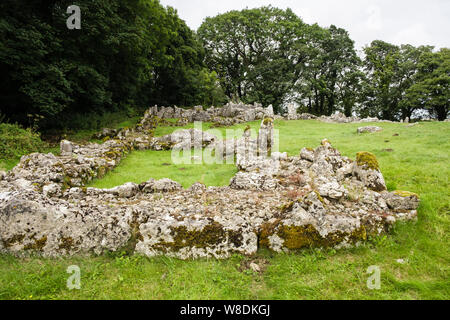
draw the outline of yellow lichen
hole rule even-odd
[[[227,237],[222,225],[216,222],[213,222],[206,226],[201,230],[189,230],[184,226],[173,228],[171,228],[171,234],[173,238],[173,242],[160,242],[152,247],[165,251],[178,251],[183,248],[187,247],[204,248],[215,246],[223,242]],[[238,245],[242,240],[238,233],[229,232],[230,241],[236,245]]]
[[[393,192],[396,195],[403,197],[415,197],[419,198],[420,197],[416,194],[408,191],[403,191],[397,190]]]
[[[297,226],[288,226],[281,224],[279,219],[278,221],[272,224],[267,224],[262,227],[260,234],[260,240],[259,242],[260,246],[270,247],[269,236],[276,235],[284,240],[283,247],[289,250],[296,250],[304,248],[319,247],[332,247],[341,243],[345,240],[354,243],[367,240],[367,232],[364,226],[354,230],[351,234],[340,232],[329,233],[326,237],[322,237],[313,225]]]
[[[375,170],[378,171],[380,170],[379,165],[379,164],[375,155],[369,152],[358,152],[356,160],[358,165],[361,166],[365,166],[369,169]]]
[[[265,117],[263,121],[264,126],[265,125],[268,125],[273,123],[273,119],[269,117]]]

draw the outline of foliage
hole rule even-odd
[[[309,49],[307,63],[304,64],[302,76],[296,84],[297,94],[296,101],[300,104],[302,111],[318,115],[330,115],[338,111],[342,111],[348,116],[352,115],[362,75],[359,68],[361,62],[356,53],[354,47],[354,43],[350,38],[348,32],[333,25],[326,29],[321,28],[317,25],[314,25],[309,28],[307,45]]]
[[[199,29],[198,34],[206,50],[206,63],[209,68],[217,72],[221,86],[229,100],[240,100],[247,103],[259,102],[266,106],[273,104],[276,113],[282,113],[287,103],[294,102],[299,106],[299,112],[306,112],[317,115],[330,115],[338,111],[342,112],[349,116],[355,115],[376,117],[388,120],[404,120],[411,117],[417,112],[427,110],[430,115],[444,121],[448,114],[449,103],[448,94],[448,48],[433,54],[433,47],[429,46],[394,45],[380,40],[373,41],[371,45],[365,48],[363,62],[357,54],[354,45],[347,31],[332,25],[328,28],[306,24],[289,9],[281,10],[270,6],[239,11],[232,11],[206,19]]]
[[[247,103],[259,102],[266,106],[270,104],[274,106],[275,111],[279,111],[301,73],[301,65],[304,61],[307,49],[305,40],[306,26],[290,9],[282,10],[270,6],[257,9],[247,9],[240,11],[233,11],[211,18],[207,18],[197,32],[206,50],[206,63],[208,67],[219,75],[221,86],[229,99],[241,100]]]
[[[161,6],[157,0],[61,0],[4,0],[0,4],[0,111],[12,121],[27,124],[27,114],[40,115],[39,127],[61,127],[60,118],[65,115],[122,110],[130,105],[140,109],[152,104],[176,104],[188,106],[213,101],[217,103],[223,102],[212,73],[207,70],[203,63],[203,48],[194,34],[178,16],[174,9]],[[68,30],[66,26],[67,7],[74,4],[81,7],[81,30]]]
[[[40,135],[34,132],[30,129],[22,129],[20,126],[13,124],[0,123],[0,159],[6,160],[7,159],[17,158],[30,153],[43,151],[46,146],[46,144],[41,140]]]
[[[370,116],[388,120],[404,120],[411,117],[414,111],[420,108],[420,104],[412,103],[411,98],[404,98],[407,92],[415,82],[419,71],[419,62],[424,55],[432,52],[433,47],[423,46],[417,48],[410,45],[397,46],[381,41],[374,41],[369,47],[364,48],[365,54],[364,67],[366,72],[366,76],[363,86],[362,105],[358,113],[364,116]]]
[[[406,91],[405,97],[402,103],[403,108],[419,108],[426,109],[432,115],[441,121],[445,120],[449,116],[450,108],[450,49],[444,48],[435,53],[428,52],[420,57],[418,65],[418,71],[415,75],[414,82]]]

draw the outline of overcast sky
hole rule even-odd
[[[169,5],[177,9],[180,17],[187,22],[190,27],[195,30],[200,26],[205,17],[212,16],[232,10],[240,10],[246,7],[253,8],[268,5],[285,9],[289,7],[307,23],[317,23],[323,27],[327,27],[333,24],[349,31],[351,38],[356,42],[357,50],[375,40],[379,39],[396,44],[433,45],[438,48],[445,47],[450,47],[450,0],[160,0],[163,5]]]

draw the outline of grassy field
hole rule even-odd
[[[345,155],[354,158],[358,151],[371,151],[377,156],[389,190],[407,190],[420,194],[421,200],[418,223],[397,224],[391,235],[372,239],[361,247],[347,250],[306,250],[293,254],[274,254],[264,251],[253,257],[236,256],[226,261],[211,260],[185,261],[162,257],[151,259],[119,253],[87,258],[79,257],[52,260],[35,257],[20,259],[9,256],[0,256],[0,299],[450,299],[449,265],[450,189],[448,180],[450,175],[450,123],[424,123],[414,127],[398,124],[382,123],[383,133],[356,135],[357,124],[326,124],[315,121],[277,121],[276,126],[280,131],[280,151],[286,151],[291,155],[297,154],[302,147],[317,147],[322,139],[327,138]],[[176,166],[170,163],[170,153],[145,151],[131,153],[115,171],[93,185],[101,187],[110,187],[130,181],[141,182],[151,178],[168,177],[178,181],[186,187],[199,180],[209,185],[226,185],[235,171],[234,166]],[[66,287],[66,267],[77,264],[82,269],[81,290],[70,291]],[[366,285],[368,266],[377,265],[381,270],[381,290],[369,290]],[[255,273],[247,268],[250,261],[255,261],[264,266],[262,273]],[[158,128],[157,135],[168,134],[177,128]],[[255,130],[260,124],[255,122],[250,124]],[[242,129],[246,124],[234,127]]]

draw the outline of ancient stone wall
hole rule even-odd
[[[302,149],[296,157],[274,152],[265,154],[259,151],[264,142],[270,149],[274,122],[262,114],[261,129],[258,138],[252,139],[246,131],[243,137],[232,142],[232,155],[236,156],[238,172],[226,187],[207,187],[197,183],[185,191],[178,182],[167,179],[146,181],[140,184],[130,183],[110,189],[86,188],[87,183],[113,169],[126,154],[136,149],[168,150],[188,142],[193,145],[219,147],[225,144],[211,134],[190,130],[185,130],[163,137],[153,137],[155,121],[154,111],[149,111],[139,125],[134,128],[120,131],[115,139],[110,139],[101,144],[76,145],[68,141],[61,142],[61,155],[35,154],[24,156],[17,167],[5,174],[0,174],[0,251],[20,255],[33,253],[48,256],[62,256],[78,254],[100,254],[111,251],[124,250],[150,256],[165,255],[183,259],[209,257],[226,258],[235,253],[252,255],[262,246],[277,252],[313,247],[339,247],[356,245],[375,235],[386,232],[398,220],[416,219],[419,200],[417,195],[405,191],[388,192],[375,155],[365,152],[359,153],[355,161],[343,156],[325,139],[317,149]],[[233,108],[228,108],[229,114],[234,114]]]

